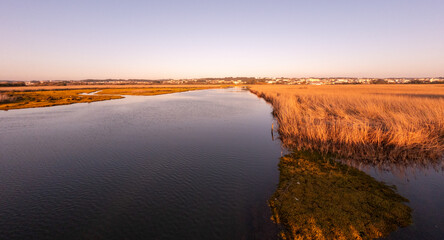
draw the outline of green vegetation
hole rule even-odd
[[[404,227],[411,224],[411,209],[403,203],[409,201],[397,194],[394,187],[387,186],[361,171],[338,162],[332,158],[309,152],[296,152],[281,158],[279,165],[280,179],[278,188],[272,197],[269,203],[273,213],[273,220],[282,225],[284,229],[281,233],[282,239],[371,239],[385,236],[399,227]]]
[[[98,90],[96,89],[91,89],[85,90],[68,90],[46,91],[23,91],[19,92],[15,91],[3,93],[2,95],[6,97],[12,101],[8,101],[0,102],[0,110],[5,110],[26,108],[45,107],[59,105],[63,105],[77,103],[82,103],[99,101],[122,98],[121,96],[103,95],[78,95],[81,93],[90,93]]]

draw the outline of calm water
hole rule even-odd
[[[262,100],[245,91],[233,89],[199,91],[156,96],[140,97],[130,96],[124,99],[101,102],[46,108],[16,110],[0,113],[0,239],[275,239],[277,228],[271,223],[267,200],[275,190],[279,174],[277,166],[282,151],[278,141],[272,141],[270,134],[271,116],[271,107]],[[368,167],[361,169],[379,180],[397,186],[399,194],[409,199],[413,212],[413,225],[390,234],[389,239],[444,239],[444,175],[442,170],[410,168],[400,175],[398,171],[381,171]]]
[[[267,201],[275,189],[278,179],[277,165],[281,152],[279,142],[271,140],[270,129],[272,120],[271,107],[262,100],[245,91],[229,89],[199,91],[157,96],[139,97],[134,96],[118,100],[47,108],[27,109],[0,112],[0,239],[253,239],[273,239],[277,230],[271,222]]]
[[[412,166],[402,171],[395,169],[391,171],[382,171],[372,168],[362,169],[366,172],[378,180],[397,187],[398,193],[409,200],[408,204],[412,209],[413,224],[405,228],[399,229],[391,234],[387,239],[421,239],[440,240],[444,239],[444,172],[442,167],[438,167],[425,169],[421,168],[416,168]]]

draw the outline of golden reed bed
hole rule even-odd
[[[405,163],[409,160],[425,164],[429,160],[440,160],[444,152],[444,85],[334,85],[328,86],[278,85],[256,85],[250,87],[250,91],[263,98],[272,104],[274,109],[273,113],[279,124],[278,130],[284,144],[288,147],[336,154],[342,157],[375,163],[389,162],[396,163]]]

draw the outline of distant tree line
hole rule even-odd
[[[25,82],[0,82],[0,87],[10,87],[25,86]]]

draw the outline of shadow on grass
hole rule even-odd
[[[272,219],[283,227],[280,234],[283,239],[371,239],[385,236],[399,227],[404,227],[411,224],[411,210],[405,203],[409,200],[397,194],[394,186],[388,186],[359,170],[336,161],[332,158],[309,152],[295,152],[281,158],[279,165],[280,177],[278,188],[269,202],[273,215]]]

